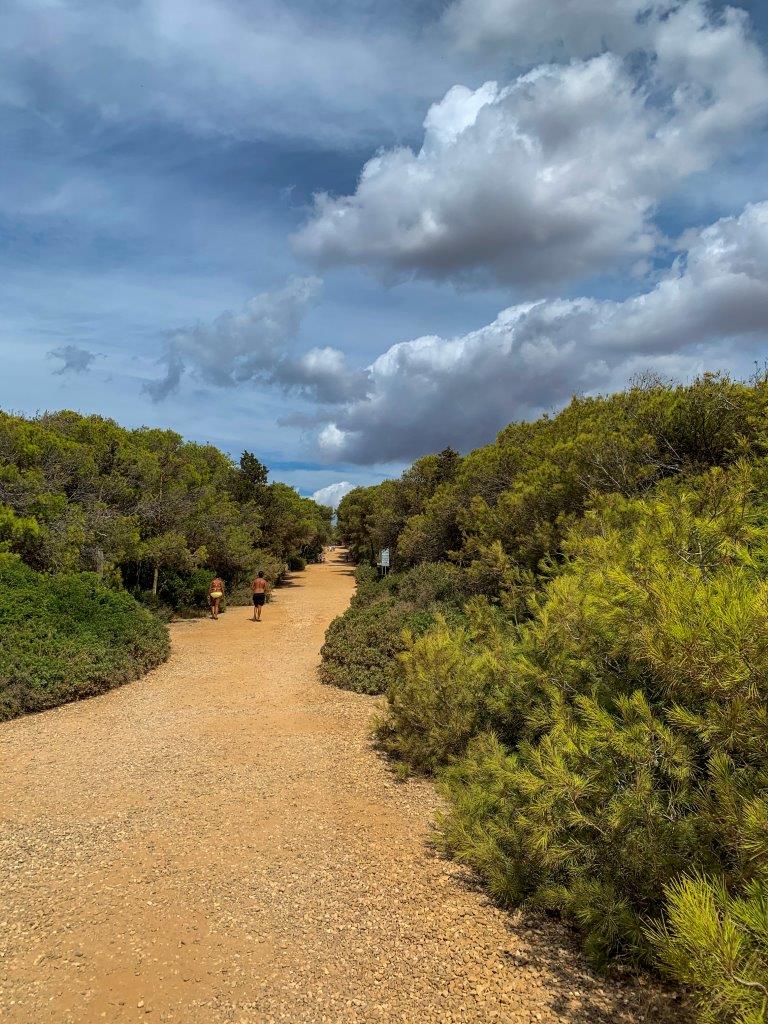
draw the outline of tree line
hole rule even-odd
[[[268,470],[252,453],[244,452],[237,465],[216,447],[186,442],[174,431],[146,428],[127,430],[109,419],[63,411],[28,419],[0,412],[0,544],[3,550],[18,554],[27,565],[42,572],[90,571],[146,601],[163,603],[175,610],[202,604],[211,573],[221,575],[233,590],[241,587],[256,568],[267,568],[273,580],[287,563],[297,566],[318,555],[330,532],[331,512],[282,483],[268,483]]]
[[[91,696],[139,676],[169,656],[168,632],[162,621],[174,613],[194,614],[205,607],[212,576],[224,578],[230,603],[250,602],[249,581],[259,568],[275,583],[287,568],[299,569],[318,556],[331,530],[331,512],[282,483],[269,483],[267,468],[246,450],[237,464],[213,446],[186,442],[174,431],[145,428],[128,431],[109,419],[64,411],[28,418],[0,413],[0,719],[57,706],[65,701]]]

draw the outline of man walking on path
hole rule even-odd
[[[268,588],[268,584],[264,576],[263,571],[259,571],[256,577],[252,582],[253,602],[254,608],[253,621],[260,621],[263,607],[265,603]]]

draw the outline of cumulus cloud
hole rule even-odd
[[[508,421],[537,415],[567,401],[574,392],[597,392],[622,386],[634,373],[650,368],[683,376],[732,361],[737,344],[743,350],[765,337],[768,326],[768,206],[768,202],[748,206],[739,217],[725,218],[706,228],[688,232],[681,241],[678,258],[652,290],[620,302],[589,298],[546,300],[516,305],[504,310],[492,324],[452,340],[430,335],[392,346],[371,365],[368,396],[346,405],[317,435],[316,446],[327,458],[369,463],[408,459],[449,444],[464,450],[486,442]]]
[[[88,371],[97,356],[88,350],[74,344],[67,344],[51,350],[47,354],[49,358],[61,360],[61,365],[52,373],[59,375],[74,373],[80,374]]]
[[[185,372],[189,370],[206,383],[221,387],[232,387],[247,381],[271,379],[277,366],[284,357],[287,345],[295,338],[308,305],[315,299],[321,286],[319,278],[291,278],[282,289],[263,293],[251,299],[240,313],[224,312],[211,323],[199,323],[192,327],[172,332],[167,339],[164,356],[165,372],[162,379],[145,384],[145,391],[156,400],[163,399],[177,389]]]
[[[162,358],[164,373],[161,378],[144,383],[144,391],[156,401],[163,400],[177,390],[186,372],[205,384],[226,388],[257,382],[274,385],[321,403],[339,404],[365,394],[368,381],[367,371],[349,369],[343,352],[330,347],[314,348],[300,355],[291,354],[289,347],[298,334],[303,317],[320,292],[322,281],[313,277],[293,277],[283,288],[254,296],[238,314],[227,310],[210,323],[202,323],[172,332],[168,336]]]
[[[282,358],[274,368],[273,381],[286,389],[295,391],[324,404],[337,404],[365,394],[368,383],[368,374],[366,370],[353,370],[347,364],[344,353],[331,347],[315,348],[296,358]]]
[[[663,18],[658,6],[643,24],[646,46],[643,59],[606,51],[586,60],[537,66],[508,85],[489,82],[475,90],[455,85],[426,115],[422,148],[417,152],[405,147],[382,151],[365,164],[355,193],[348,196],[317,195],[310,220],[293,239],[298,252],[324,266],[349,263],[368,265],[390,279],[414,275],[437,279],[501,281],[532,291],[604,271],[652,253],[659,240],[651,219],[659,199],[689,174],[705,169],[731,144],[768,114],[768,72],[764,55],[749,34],[747,15],[729,7],[718,20],[712,20],[700,0],[685,0]]]
[[[325,486],[314,492],[311,496],[318,503],[336,509],[342,498],[357,486],[349,481],[342,481]]]

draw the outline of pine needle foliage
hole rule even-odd
[[[497,895],[565,913],[583,930],[588,951],[598,961],[617,954],[641,960],[653,956],[642,922],[664,916],[664,886],[691,869],[720,874],[734,892],[768,867],[765,817],[768,812],[768,718],[768,593],[751,556],[768,538],[749,499],[749,472],[738,466],[727,476],[715,469],[685,489],[665,487],[646,499],[604,498],[565,539],[568,560],[535,601],[532,618],[521,629],[506,662],[511,685],[485,725],[498,738],[473,740],[464,759],[444,773],[454,806],[443,827],[446,846],[488,876]],[[469,812],[479,786],[488,786],[488,773],[498,773],[504,785],[491,809],[484,800],[481,818]],[[515,865],[505,892],[501,867],[513,857]],[[404,659],[419,657],[416,647]]]
[[[670,974],[694,987],[699,996],[699,1018],[702,1024],[719,1024],[723,1021],[731,1021],[735,1024],[764,1024],[768,1019],[768,881],[755,880],[748,884],[740,895],[734,896],[722,878],[693,874],[673,881],[665,889],[667,916],[666,922],[648,928],[648,936],[657,948],[660,962]]]
[[[493,629],[493,610],[481,600],[475,599],[466,606],[467,624],[459,625],[449,623],[444,614],[436,613],[433,627],[417,639],[409,630],[403,636],[405,651],[400,655],[401,671],[395,672],[388,688],[389,714],[378,726],[378,737],[384,749],[419,771],[433,771],[446,761],[463,753],[469,741],[490,720],[494,693],[504,681],[505,663],[488,643],[478,644],[479,636],[488,637]]]

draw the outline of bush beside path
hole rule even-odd
[[[0,895],[5,923],[0,938],[4,978],[0,1008],[8,1024],[83,1024],[144,1020],[199,1024],[430,1022],[615,1024],[685,1019],[674,994],[649,982],[591,973],[564,928],[552,922],[510,916],[491,905],[460,866],[437,857],[428,845],[439,800],[431,784],[418,779],[399,784],[369,743],[370,719],[381,700],[319,685],[318,656],[326,626],[349,602],[354,578],[340,559],[307,568],[277,594],[259,625],[249,622],[250,609],[232,608],[221,620],[182,621],[171,626],[173,652],[169,662],[128,688],[0,726],[4,765],[0,783]]]

